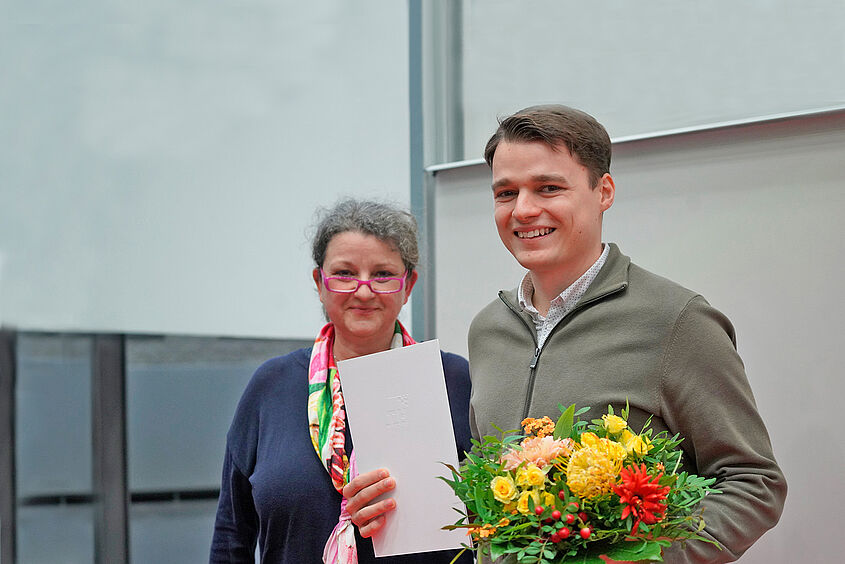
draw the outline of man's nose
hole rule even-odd
[[[522,189],[517,195],[515,202],[513,213],[514,218],[523,222],[531,219],[539,215],[541,209],[537,204],[535,196],[529,192]]]

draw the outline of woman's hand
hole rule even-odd
[[[388,498],[372,503],[375,498],[395,488],[395,479],[390,476],[387,469],[380,469],[358,475],[343,488],[343,495],[347,500],[347,510],[351,517],[352,522],[357,526],[362,537],[370,537],[380,530],[385,524],[385,513],[396,508],[396,503],[394,499]]]

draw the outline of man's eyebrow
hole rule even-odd
[[[530,177],[530,181],[533,183],[541,183],[550,182],[560,184],[569,184],[567,178],[558,174],[541,174]],[[492,184],[492,189],[495,190],[501,187],[513,184],[513,181],[507,178],[502,178]]]

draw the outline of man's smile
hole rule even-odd
[[[516,231],[514,232],[517,237],[523,239],[531,239],[542,236],[552,233],[556,229],[552,228],[545,227],[528,231]]]

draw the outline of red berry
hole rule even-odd
[[[577,512],[579,508],[579,507],[578,503],[574,502],[571,502],[568,507],[568,510],[575,512]]]
[[[565,520],[567,524],[573,524],[575,520],[576,519],[574,514],[569,513],[568,515],[567,513]]]
[[[565,526],[560,528],[557,532],[558,536],[562,539],[564,539],[570,536],[571,532],[571,530],[567,527]]]
[[[556,543],[560,542],[561,538],[560,537],[557,533],[553,533],[550,537],[551,542]]]
[[[564,490],[560,490],[558,494],[559,499],[564,500],[565,500],[566,495]]]
[[[590,528],[586,527],[583,528],[578,532],[583,539],[587,539],[591,536],[591,532]]]
[[[580,512],[579,514],[578,512],[578,517],[585,523],[586,523],[588,519],[588,515],[584,512]]]
[[[551,514],[552,519],[557,520],[559,520],[561,517],[561,512],[557,510],[553,510]]]
[[[544,511],[544,509],[542,506],[538,505],[536,506],[535,507],[535,512],[537,515],[541,515]]]

